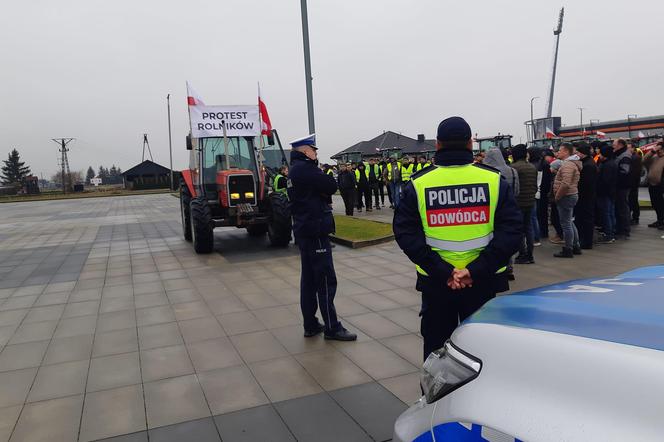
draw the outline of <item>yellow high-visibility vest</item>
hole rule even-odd
[[[410,180],[410,176],[414,173],[414,166],[411,162],[407,166],[403,165],[401,165],[401,169],[402,173],[401,175],[402,181],[406,182]]]
[[[476,259],[493,238],[494,218],[499,193],[500,173],[469,164],[460,166],[433,167],[426,172],[413,178],[412,182],[417,195],[418,207],[427,244],[447,262],[456,268],[463,268]],[[426,272],[417,265],[417,271],[426,276]],[[497,272],[505,271],[504,267]]]

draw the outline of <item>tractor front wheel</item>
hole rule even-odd
[[[198,254],[208,253],[212,252],[214,243],[213,228],[211,225],[211,213],[206,201],[202,198],[193,198],[190,203],[191,223],[191,230],[194,249]]]
[[[181,217],[184,238],[187,242],[192,240],[191,217],[190,205],[191,199],[191,195],[189,191],[185,182],[180,182],[180,195]]]
[[[275,192],[269,195],[270,203],[270,214],[268,226],[268,235],[271,245],[277,247],[286,247],[292,239],[292,222],[288,199],[285,195]]]

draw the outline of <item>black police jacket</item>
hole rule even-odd
[[[293,231],[296,237],[313,237],[326,235],[335,232],[335,227],[331,204],[331,197],[337,190],[337,185],[333,176],[325,174],[317,167],[317,163],[298,151],[291,151],[291,164],[289,172],[289,179],[288,192],[293,223]]]
[[[496,272],[507,264],[510,257],[518,250],[522,236],[522,214],[517,205],[511,188],[503,177],[500,181],[498,199],[495,213],[493,239],[474,261],[467,266],[473,280],[492,279]],[[418,206],[416,191],[411,181],[404,187],[399,205],[394,214],[393,229],[397,243],[411,261],[418,265],[438,284],[444,287],[454,268],[427,245]],[[436,166],[448,166],[469,164],[473,162],[472,152],[468,150],[450,150],[444,149],[436,152],[435,161]],[[426,168],[416,174],[425,174],[434,168]],[[475,167],[487,167],[482,164]]]

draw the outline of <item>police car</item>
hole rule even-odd
[[[664,441],[664,265],[637,269],[614,277],[572,281],[495,298],[457,328],[444,347],[431,355],[423,365],[421,385],[425,395],[399,417],[395,425],[394,440],[423,442],[454,441]]]

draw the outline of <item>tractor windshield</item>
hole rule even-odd
[[[216,182],[216,175],[218,171],[232,169],[246,169],[251,171],[255,176],[257,171],[254,152],[251,138],[239,137],[228,137],[228,156],[226,156],[223,137],[217,138],[201,138],[203,157],[203,182],[207,185],[214,185]]]

